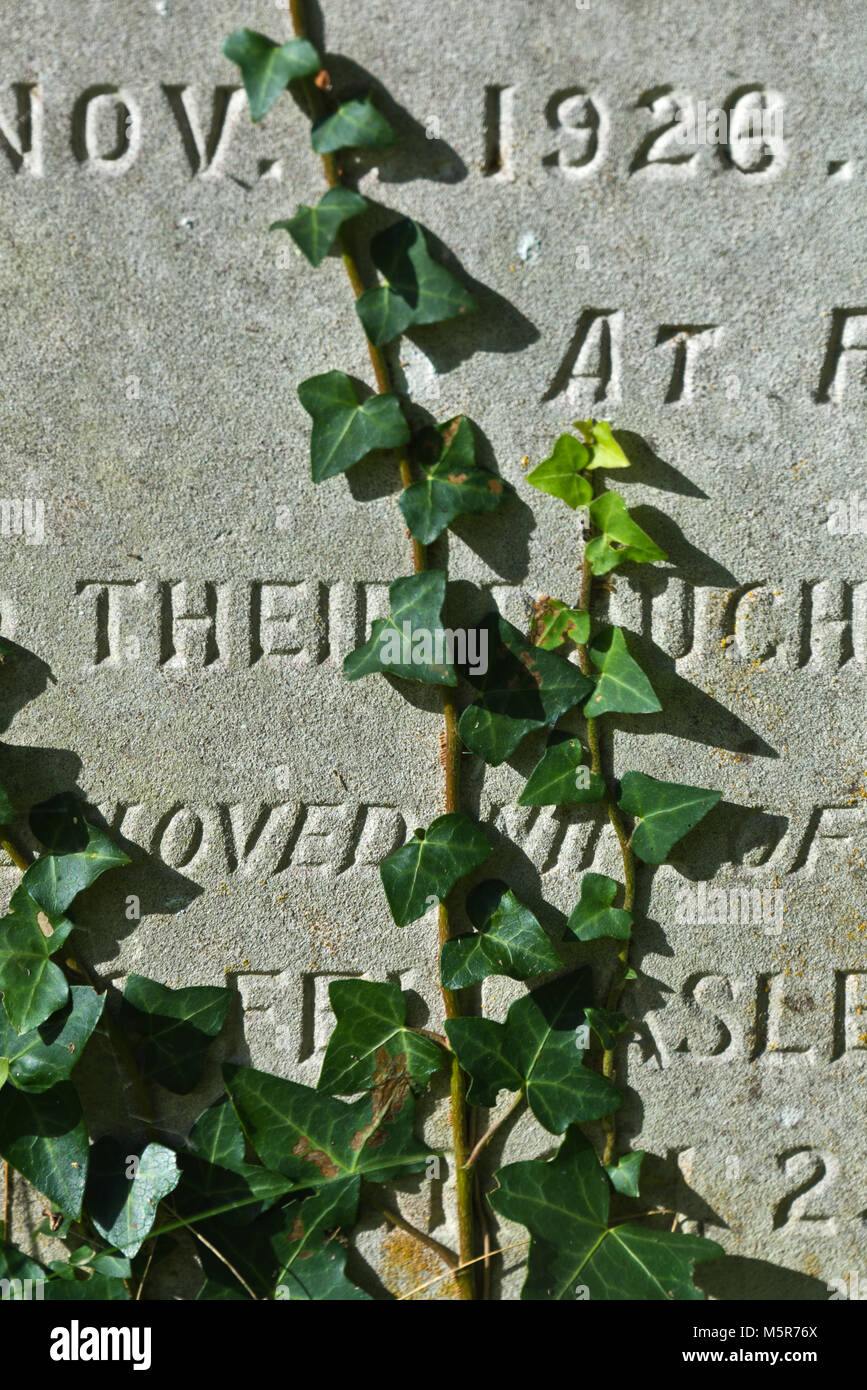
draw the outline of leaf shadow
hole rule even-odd
[[[827,1285],[811,1275],[763,1260],[741,1256],[727,1255],[722,1258],[701,1263],[696,1269],[695,1284],[711,1298],[721,1301],[829,1301],[830,1295]]]
[[[676,494],[708,501],[708,494],[656,453],[654,443],[632,430],[613,428],[612,432],[615,439],[621,446],[632,464],[632,469],[617,475],[617,484],[622,481],[627,484],[632,481]]]

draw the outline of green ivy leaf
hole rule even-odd
[[[86,848],[77,852],[43,855],[27,869],[20,884],[49,917],[53,919],[64,913],[75,897],[108,870],[128,864],[131,860],[109,838],[102,830],[87,824],[88,839]]]
[[[222,51],[228,59],[239,66],[248,99],[251,117],[254,122],[260,121],[292,80],[313,75],[319,72],[321,65],[320,57],[315,48],[306,40],[296,38],[279,46],[264,35],[246,28],[241,28],[232,33],[223,43]]]
[[[368,206],[366,199],[359,194],[345,187],[340,186],[328,189],[314,208],[301,204],[292,218],[272,223],[268,230],[286,230],[313,267],[318,267],[332,248],[343,223],[361,214]]]
[[[589,769],[584,760],[584,750],[578,737],[561,739],[549,744],[530,776],[518,799],[518,805],[553,805],[597,802],[605,796],[605,780]]]
[[[586,465],[588,470],[600,468],[615,469],[631,467],[630,461],[613,436],[610,424],[605,421],[596,421],[592,420],[574,422],[576,428],[580,429],[585,441],[592,451],[591,461]]]
[[[406,925],[425,915],[434,904],[445,899],[458,880],[480,866],[491,853],[491,846],[481,830],[463,813],[450,813],[435,819],[427,829],[417,829],[409,841],[380,863],[380,874],[393,919],[399,927]]]
[[[51,954],[61,946],[74,927],[68,919],[43,912],[24,887],[26,874],[10,899],[9,912],[0,921],[0,985],[6,1014],[13,1028],[20,1033],[36,1028],[65,1003],[68,997],[68,984],[61,970],[50,960]]]
[[[88,1141],[87,1128],[77,1093],[70,1082],[61,1082],[48,1090],[35,1095],[6,1086],[0,1093],[0,1155],[50,1201],[52,1206],[76,1220],[80,1217],[88,1165]]]
[[[502,617],[492,613],[483,624],[488,633],[489,662],[487,672],[477,676],[468,670],[467,677],[480,693],[476,702],[463,711],[459,724],[460,737],[466,746],[490,765],[499,765],[511,755],[528,732],[553,724],[591,691],[592,683],[575,665],[533,644]]]
[[[640,1172],[645,1151],[637,1150],[621,1156],[616,1165],[605,1165],[605,1170],[615,1190],[622,1195],[635,1198],[639,1197]]]
[[[28,814],[29,827],[35,838],[41,842],[49,852],[56,854],[72,853],[85,850],[88,844],[89,832],[80,798],[69,792],[62,792],[31,807]]]
[[[453,274],[431,257],[422,228],[411,219],[402,219],[373,237],[370,248],[373,261],[386,283],[363,293],[356,301],[356,310],[369,340],[376,346],[384,345],[413,325],[436,323],[474,311],[475,303],[473,297]]]
[[[550,1161],[529,1160],[508,1165],[496,1174],[500,1187],[488,1197],[496,1212],[527,1227],[532,1236],[523,1300],[556,1301],[574,1298],[579,1285],[587,1290],[590,1302],[626,1300],[637,1301],[702,1300],[705,1295],[691,1282],[695,1263],[724,1254],[719,1245],[707,1239],[651,1229],[631,1223],[608,1227],[609,1189],[607,1178],[589,1143],[577,1128],[570,1128],[556,1156]]]
[[[271,1247],[278,1260],[275,1295],[284,1301],[371,1301],[370,1296],[350,1281],[345,1274],[347,1253],[335,1233],[351,1230],[356,1221],[360,1184],[358,1177],[328,1184],[293,1208],[293,1219],[288,1230],[284,1228],[271,1238]]]
[[[594,691],[584,706],[585,717],[597,717],[606,713],[648,713],[661,711],[662,707],[642,669],[629,653],[623,632],[619,627],[612,626],[603,630],[595,639],[589,649],[591,660],[600,671]]]
[[[223,1026],[233,998],[233,990],[217,986],[198,986],[174,989],[134,973],[125,980],[120,1015],[122,1024],[141,1037],[144,1069],[149,1079],[178,1094],[185,1094],[194,1089],[201,1077],[208,1048]]]
[[[508,483],[488,470],[475,466],[475,444],[472,427],[466,416],[461,415],[439,426],[444,443],[440,456],[432,466],[424,469],[424,479],[407,487],[400,496],[399,505],[411,534],[424,544],[431,544],[456,517],[463,514],[482,514],[494,511],[511,498],[513,491]]]
[[[353,1094],[382,1086],[387,1079],[405,1076],[415,1090],[423,1090],[431,1076],[443,1066],[443,1049],[431,1039],[405,1026],[406,1002],[399,985],[354,979],[332,981],[329,987],[329,997],[337,1022],[328,1044],[317,1086],[318,1090],[331,1094]]]
[[[577,509],[587,506],[591,502],[593,491],[591,484],[583,475],[582,470],[590,466],[591,452],[572,435],[564,434],[557,439],[550,457],[544,460],[527,475],[527,481],[536,488],[565,501],[570,508]]]
[[[636,820],[630,843],[636,855],[644,862],[658,864],[664,860],[675,843],[703,819],[722,797],[720,791],[659,780],[639,772],[631,771],[623,775],[619,807]]]
[[[441,979],[443,988],[457,990],[474,985],[491,975],[502,975],[515,979],[526,979],[560,968],[559,956],[533,913],[521,903],[507,885],[497,880],[487,880],[474,888],[467,898],[467,912],[477,932],[444,942],[441,953]]]
[[[35,1295],[35,1286],[46,1279],[46,1273],[42,1266],[35,1262],[30,1257],[13,1245],[0,1240],[0,1279],[9,1281],[8,1287],[4,1286],[3,1301],[32,1301]]]
[[[587,1021],[602,1043],[603,1048],[610,1049],[614,1047],[618,1036],[630,1027],[628,1018],[620,1012],[615,1012],[602,1008],[593,1008],[587,1007],[586,1012]]]
[[[446,1020],[446,1033],[463,1069],[473,1078],[467,1097],[472,1105],[492,1106],[500,1089],[525,1087],[528,1105],[541,1125],[552,1133],[562,1133],[571,1122],[595,1120],[614,1111],[622,1102],[621,1094],[609,1080],[583,1066],[582,1035],[576,1031],[585,1024],[585,1009],[593,995],[590,970],[581,969],[545,984],[512,1004],[504,1025],[485,1018],[466,1017]]]
[[[376,673],[388,673],[428,684],[457,686],[457,673],[448,660],[450,653],[448,639],[442,624],[441,614],[448,576],[441,570],[426,570],[397,580],[389,586],[391,617],[374,621],[368,641],[347,656],[343,664],[344,677],[351,681]]]
[[[311,435],[311,471],[314,482],[319,483],[346,471],[373,450],[399,447],[409,440],[409,429],[396,396],[389,394],[373,395],[361,403],[348,376],[340,371],[330,371],[307,379],[297,387],[298,400],[313,419]]]
[[[107,1242],[129,1258],[137,1254],[152,1228],[160,1201],[176,1188],[181,1177],[174,1151],[156,1142],[149,1143],[140,1151],[105,1135],[92,1146],[90,1158],[90,1172],[87,1188],[87,1209],[94,1226]]]
[[[311,143],[315,152],[322,155],[346,148],[374,148],[388,146],[395,142],[396,135],[388,120],[376,109],[371,95],[361,99],[354,99],[341,104],[335,112],[315,123],[311,131]]]
[[[586,941],[604,937],[627,940],[631,935],[632,914],[628,910],[611,907],[620,885],[615,880],[603,874],[588,872],[582,876],[579,902],[573,910],[568,920],[567,929],[577,940]]]
[[[590,631],[590,614],[584,611],[572,609],[559,600],[544,596],[535,605],[530,637],[532,642],[546,650],[555,651],[568,641],[576,645],[586,644]]]
[[[593,574],[602,575],[621,563],[630,561],[640,563],[663,560],[668,557],[645,532],[633,521],[620,494],[608,489],[589,505],[589,513],[592,524],[603,533],[587,543],[585,553]]]
[[[228,1091],[247,1138],[266,1167],[291,1179],[301,1188],[317,1188],[338,1178],[360,1176],[376,1183],[423,1170],[432,1151],[413,1134],[413,1098],[406,1078],[366,1094],[358,1101],[347,1103],[300,1084],[246,1067],[225,1064],[223,1069]]]
[[[86,986],[73,986],[69,991],[68,1003],[38,1027],[19,1036],[13,1028],[3,1003],[0,1001],[0,1067],[5,1063],[11,1083],[19,1089],[32,1092],[41,1092],[49,1089],[59,1081],[68,1079],[103,1011],[105,996]]]
[[[130,1301],[130,1295],[122,1279],[117,1277],[110,1277],[100,1272],[94,1272],[86,1280],[60,1277],[49,1280],[45,1287],[45,1301]]]

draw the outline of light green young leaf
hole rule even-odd
[[[585,553],[594,575],[603,575],[619,564],[632,561],[639,563],[664,560],[668,557],[656,544],[632,519],[620,494],[611,489],[592,500],[588,509],[592,524],[603,534],[587,543]]]
[[[567,929],[576,939],[584,941],[605,937],[627,940],[631,935],[632,914],[626,910],[611,907],[619,887],[615,880],[603,874],[588,872],[582,876],[580,898],[568,920]]]
[[[102,1013],[106,996],[86,986],[72,986],[69,992],[68,1002],[38,1027],[18,1035],[13,1028],[4,1005],[0,1001],[0,1066],[6,1065],[11,1084],[22,1090],[36,1092],[48,1090],[59,1081],[68,1079]]]
[[[585,1010],[592,996],[592,979],[589,970],[581,969],[544,985],[512,1003],[504,1025],[485,1018],[463,1017],[447,1020],[444,1028],[462,1067],[472,1079],[467,1098],[472,1105],[492,1106],[500,1089],[515,1090],[524,1085],[530,1108],[542,1126],[553,1133],[562,1133],[570,1123],[597,1119],[616,1110],[623,1096],[609,1080],[583,1066],[583,1034],[577,1031],[586,1024]]]
[[[454,275],[431,257],[422,228],[411,219],[401,219],[372,238],[370,250],[375,265],[385,281],[384,285],[364,292],[356,301],[356,309],[369,340],[376,346],[384,345],[413,325],[436,323],[474,311],[475,300]]]
[[[602,1008],[593,1008],[587,1007],[586,1012],[587,1022],[599,1038],[603,1048],[610,1049],[614,1047],[618,1036],[630,1026],[628,1018],[620,1012],[615,1012]]]
[[[622,1195],[635,1198],[639,1196],[640,1171],[645,1151],[637,1150],[621,1156],[616,1165],[605,1165],[605,1170],[615,1190]]]
[[[437,461],[423,470],[424,480],[413,483],[401,493],[399,504],[411,534],[424,544],[431,544],[458,515],[490,513],[512,497],[513,491],[509,484],[488,470],[475,466],[475,444],[471,425],[466,416],[458,416],[438,427],[443,437],[444,446]]]
[[[719,791],[659,780],[639,772],[632,771],[624,774],[621,783],[620,808],[637,820],[630,841],[636,855],[645,862],[657,864],[664,860],[675,843],[685,835],[717,804],[723,794]]]
[[[491,853],[491,845],[478,827],[464,813],[450,813],[435,819],[427,829],[417,829],[409,841],[380,862],[380,874],[393,919],[401,927],[421,918],[436,903],[444,899],[459,879],[480,866]]]
[[[591,451],[572,435],[564,434],[557,439],[550,457],[544,460],[527,475],[527,481],[536,488],[565,501],[570,508],[577,509],[587,506],[591,502],[593,491],[590,483],[583,475],[583,471],[590,465]]]
[[[239,66],[248,99],[251,117],[254,122],[260,121],[292,80],[317,74],[321,67],[321,60],[315,48],[307,40],[297,39],[278,45],[264,35],[246,28],[241,28],[232,33],[223,43],[222,51],[227,58]]]
[[[366,199],[348,188],[338,186],[329,189],[314,208],[301,204],[292,218],[272,223],[268,230],[286,230],[313,267],[318,267],[332,248],[343,223],[361,214],[368,206]]]
[[[87,1209],[94,1226],[111,1247],[115,1247],[130,1259],[137,1254],[152,1228],[160,1201],[176,1188],[181,1176],[174,1151],[156,1142],[148,1143],[140,1153],[110,1136],[104,1136],[92,1146],[90,1158],[90,1173],[87,1189]]]
[[[346,471],[373,450],[399,447],[409,441],[409,429],[396,396],[388,394],[372,395],[363,402],[359,401],[350,378],[340,371],[330,371],[307,379],[298,385],[297,394],[303,407],[314,419],[311,434],[311,471],[314,482],[318,483]]]
[[[610,1196],[607,1177],[586,1138],[573,1125],[552,1161],[529,1160],[509,1165],[495,1174],[500,1186],[488,1198],[497,1213],[526,1227],[532,1236],[523,1300],[554,1301],[574,1299],[579,1286],[586,1290],[591,1305],[600,1301],[642,1301],[703,1300],[705,1295],[691,1282],[695,1263],[723,1255],[720,1245],[703,1238],[651,1229],[632,1222],[608,1227]]]
[[[71,1082],[61,1082],[48,1090],[34,1095],[6,1085],[0,1092],[0,1155],[50,1201],[53,1207],[75,1220],[80,1217],[88,1165],[88,1133],[79,1099]]]
[[[549,744],[530,776],[518,799],[518,805],[553,805],[597,802],[605,796],[605,779],[590,771],[584,760],[584,750],[578,737],[561,739]]]
[[[586,465],[588,470],[600,468],[617,469],[631,466],[630,461],[613,436],[610,424],[605,421],[596,421],[592,420],[574,422],[576,428],[580,429],[585,441],[592,451],[591,461]]]
[[[328,1044],[317,1086],[318,1090],[330,1094],[354,1094],[405,1077],[416,1091],[424,1089],[430,1077],[443,1066],[444,1052],[437,1042],[405,1026],[406,1001],[398,984],[373,982],[360,979],[344,979],[332,982],[329,987],[329,997],[337,1022]]]
[[[457,673],[450,663],[446,630],[442,625],[441,611],[445,596],[447,576],[443,570],[426,570],[394,581],[389,588],[391,617],[373,621],[371,638],[344,659],[343,672],[346,679],[352,681],[374,673],[388,673],[424,683],[451,686],[457,685]]]
[[[572,609],[559,600],[544,596],[534,606],[530,638],[533,643],[548,651],[558,650],[567,640],[578,646],[586,643],[590,632],[590,614],[584,611]]]
[[[17,1033],[30,1032],[66,1003],[68,996],[68,984],[60,968],[51,961],[51,954],[61,946],[74,928],[67,918],[44,913],[26,890],[23,879],[11,897],[8,914],[0,920],[0,989],[9,1021]]]
[[[647,713],[660,711],[662,707],[642,669],[629,653],[623,631],[618,627],[612,626],[604,629],[594,640],[589,649],[591,660],[600,671],[594,691],[584,706],[585,717],[597,717],[606,713]]]
[[[361,99],[354,99],[340,105],[336,111],[312,125],[311,140],[313,150],[321,156],[345,148],[370,148],[388,146],[394,143],[396,135],[389,122],[377,109],[373,103],[371,95]]]
[[[216,986],[198,986],[174,989],[132,972],[126,977],[120,1015],[123,1025],[142,1039],[142,1060],[144,1070],[149,1079],[178,1094],[185,1094],[194,1089],[202,1074],[207,1050],[223,1026],[234,995],[232,989]]]
[[[557,953],[538,921],[505,884],[498,880],[487,880],[474,888],[467,898],[467,912],[477,932],[444,942],[441,953],[441,979],[443,988],[457,990],[474,985],[491,975],[502,975],[517,979],[526,979],[558,968],[561,962]]]

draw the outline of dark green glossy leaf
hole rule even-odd
[[[581,969],[544,985],[513,1003],[503,1025],[484,1018],[464,1017],[445,1021],[446,1033],[463,1069],[473,1078],[467,1096],[471,1104],[492,1106],[501,1087],[514,1091],[523,1083],[530,1108],[541,1124],[552,1133],[562,1133],[571,1122],[595,1120],[614,1111],[623,1099],[613,1083],[583,1065],[584,1040],[585,1010],[592,996],[592,982],[589,970]]]
[[[384,285],[366,291],[356,300],[356,309],[368,337],[373,344],[381,346],[405,331],[409,326],[434,323],[472,312],[476,306],[473,297],[453,274],[431,257],[422,228],[411,219],[401,219],[372,238],[370,249],[375,266],[385,281]]]
[[[459,879],[480,866],[491,853],[491,846],[479,828],[464,813],[451,813],[435,819],[426,830],[417,830],[409,841],[380,863],[380,874],[393,919],[400,927],[419,918],[445,898]]]
[[[590,522],[603,534],[588,542],[585,553],[594,575],[603,575],[619,564],[626,562],[642,563],[667,559],[666,554],[656,544],[632,519],[619,492],[610,490],[603,493],[589,505]]]
[[[489,665],[483,676],[467,672],[468,678],[480,693],[476,702],[463,712],[459,725],[460,736],[467,747],[491,765],[498,765],[510,757],[527,732],[550,725],[581,701],[592,690],[592,683],[575,665],[531,643],[501,616],[492,613],[484,622],[488,637]]]
[[[291,1224],[272,1236],[271,1247],[278,1261],[275,1298],[284,1301],[370,1301],[370,1296],[350,1281],[345,1274],[347,1252],[339,1236],[351,1230],[356,1220],[360,1183],[357,1177],[329,1183],[297,1205]]]
[[[9,1021],[4,1005],[0,1001],[0,1063],[7,1062],[10,1082],[21,1090],[36,1092],[48,1090],[59,1081],[68,1079],[100,1017],[105,1003],[105,996],[86,986],[72,986],[69,991],[68,1002],[37,1028],[18,1035]]]
[[[600,468],[617,469],[631,466],[630,461],[613,436],[610,424],[605,421],[586,420],[574,422],[576,428],[580,429],[586,443],[591,449],[591,460],[586,466],[588,470]]]
[[[620,1157],[615,1165],[606,1165],[605,1170],[615,1190],[622,1195],[635,1198],[639,1197],[640,1172],[645,1151],[637,1150],[626,1154]]]
[[[661,711],[662,707],[642,669],[629,654],[624,635],[620,627],[612,626],[602,630],[588,649],[592,662],[599,670],[595,689],[583,708],[586,717],[597,717],[605,713],[648,713]]]
[[[374,148],[392,145],[396,139],[395,132],[385,117],[375,107],[371,95],[361,99],[355,99],[341,104],[335,112],[314,124],[311,131],[311,141],[314,151],[320,155],[334,152],[344,148]]]
[[[40,1286],[46,1278],[46,1270],[14,1245],[0,1241],[0,1280],[6,1281],[2,1287],[2,1301],[31,1301],[38,1298],[43,1291]]]
[[[603,1008],[593,1008],[587,1007],[586,1012],[587,1022],[599,1038],[603,1048],[609,1049],[613,1048],[619,1035],[629,1028],[629,1020],[625,1015],[619,1012],[613,1012]]]
[[[223,1026],[233,998],[232,990],[217,986],[195,986],[175,990],[138,974],[130,974],[126,978],[121,1006],[122,1024],[143,1039],[143,1066],[148,1077],[176,1093],[185,1094],[193,1089],[201,1077],[207,1050]]]
[[[0,990],[9,1022],[18,1033],[27,1032],[37,1027],[67,1002],[68,984],[61,970],[50,959],[51,954],[60,947],[73,929],[72,922],[60,916],[54,918],[43,912],[26,890],[23,879],[11,897],[8,914],[0,920]]]
[[[0,1154],[60,1211],[77,1220],[80,1215],[88,1165],[88,1144],[87,1129],[78,1097],[71,1083],[63,1081],[49,1090],[36,1094],[24,1092],[7,1085],[0,1092]]]
[[[339,186],[328,190],[314,208],[301,204],[292,218],[272,223],[268,230],[286,230],[312,266],[319,266],[333,246],[343,223],[361,214],[368,206],[364,197],[345,187]]]
[[[337,1022],[328,1044],[317,1086],[318,1090],[331,1094],[352,1094],[382,1086],[387,1079],[405,1076],[416,1091],[424,1088],[431,1076],[443,1066],[444,1050],[431,1039],[405,1026],[406,1002],[399,985],[344,978],[329,985],[329,997]]]
[[[109,1276],[101,1272],[95,1272],[83,1280],[59,1277],[50,1279],[45,1286],[45,1300],[62,1302],[75,1301],[129,1301],[131,1296],[122,1279]]]
[[[397,447],[409,441],[409,429],[396,396],[388,394],[373,395],[360,403],[350,378],[340,371],[330,371],[301,381],[297,391],[300,402],[313,419],[311,435],[311,471],[314,482],[318,483],[344,472],[373,450]]]
[[[456,686],[457,674],[451,662],[450,631],[443,628],[441,614],[448,578],[443,570],[426,570],[394,581],[389,588],[390,618],[374,620],[369,640],[347,656],[342,666],[347,680],[355,680],[371,674],[387,673],[429,684]]]
[[[78,894],[87,888],[108,870],[130,863],[129,857],[113,843],[102,830],[87,824],[88,840],[85,849],[71,853],[44,855],[34,862],[22,877],[21,886],[52,919],[63,914]]]
[[[279,46],[264,35],[246,28],[241,28],[232,33],[223,43],[222,50],[225,56],[240,67],[244,86],[247,94],[251,117],[254,122],[260,121],[292,80],[317,74],[321,67],[321,60],[315,48],[306,40],[296,38]]]
[[[605,795],[605,780],[589,769],[584,760],[585,755],[580,738],[563,738],[548,746],[531,774],[518,799],[518,805],[552,805],[599,802]]]
[[[605,1172],[579,1129],[571,1127],[555,1158],[547,1162],[532,1160],[508,1165],[496,1174],[500,1186],[488,1199],[499,1214],[525,1226],[532,1233],[527,1279],[521,1294],[524,1300],[555,1301],[575,1298],[579,1286],[591,1302],[619,1300],[649,1301],[700,1300],[705,1296],[691,1281],[695,1263],[722,1255],[721,1246],[702,1238],[651,1229],[631,1223],[608,1227],[609,1187]]]
[[[74,853],[87,849],[89,832],[84,813],[84,808],[80,799],[70,792],[63,792],[33,806],[28,811],[28,821],[31,832],[51,853],[60,854]]]
[[[534,605],[532,626],[530,636],[533,643],[548,651],[558,650],[567,641],[577,645],[586,644],[590,631],[590,616],[587,612],[569,608],[565,603],[545,595]]]
[[[246,1067],[228,1064],[223,1066],[227,1089],[246,1135],[265,1166],[290,1178],[302,1188],[316,1188],[337,1178],[361,1176],[377,1182],[424,1170],[431,1151],[413,1133],[413,1097],[405,1079],[371,1092],[351,1104],[299,1084]]]
[[[431,544],[456,517],[464,514],[482,514],[494,511],[511,498],[513,491],[508,483],[489,471],[475,465],[475,444],[471,425],[466,416],[458,416],[439,427],[445,444],[438,459],[432,466],[425,468],[423,480],[412,484],[402,492],[399,504],[411,534],[424,544]]]
[[[568,920],[568,931],[579,940],[586,941],[604,937],[627,940],[631,935],[632,914],[628,910],[611,907],[620,886],[614,879],[600,873],[586,872],[582,878],[579,902],[573,910]]]
[[[564,434],[557,439],[550,457],[544,460],[527,475],[527,481],[536,488],[565,501],[570,508],[577,509],[588,505],[593,497],[592,487],[581,471],[589,466],[591,457],[590,450],[572,435]]]
[[[715,806],[723,794],[719,791],[659,780],[638,772],[625,773],[621,782],[620,807],[637,821],[630,841],[636,855],[645,862],[657,864],[663,861],[673,846]]]
[[[87,1209],[93,1225],[109,1244],[131,1259],[137,1254],[152,1228],[160,1201],[175,1189],[181,1177],[174,1151],[156,1142],[148,1143],[141,1151],[122,1144],[112,1136],[104,1136],[92,1146],[87,1193]]]
[[[525,979],[559,968],[561,962],[557,953],[535,916],[516,897],[507,885],[497,880],[488,880],[474,887],[467,900],[467,912],[478,931],[446,942],[441,950],[441,980],[444,988],[458,990],[479,983],[489,975],[502,975],[516,979]]]

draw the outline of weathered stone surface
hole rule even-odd
[[[865,420],[864,177],[858,6],[635,4],[555,1],[443,4],[325,4],[328,68],[342,91],[380,83],[403,143],[358,163],[361,190],[377,204],[414,216],[451,250],[480,303],[473,319],[411,332],[398,357],[403,384],[433,418],[470,413],[521,500],[492,517],[461,521],[436,550],[476,613],[488,593],[520,624],[541,592],[576,599],[580,522],[523,482],[522,458],[542,458],[564,424],[591,411],[632,432],[640,466],[617,482],[672,560],[636,582],[615,576],[610,613],[637,636],[665,714],[620,722],[615,766],[723,789],[726,804],[665,869],[642,875],[633,1012],[643,1023],[624,1060],[631,1142],[653,1154],[651,1199],[687,1215],[740,1259],[707,1275],[707,1286],[726,1297],[823,1296],[826,1285],[864,1267],[863,1079],[866,1057],[864,674],[867,651]],[[22,6],[2,0],[0,271],[4,361],[0,400],[4,499],[42,504],[2,518],[1,630],[27,649],[2,687],[12,789],[33,799],[74,784],[136,850],[135,866],[95,890],[86,917],[93,960],[112,977],[133,968],[174,984],[233,982],[247,1013],[224,1052],[313,1082],[330,1027],[326,985],[345,973],[400,980],[421,1022],[439,1017],[433,917],[400,932],[391,925],[375,865],[404,835],[442,810],[438,700],[377,679],[347,686],[339,668],[410,563],[391,465],[372,463],[316,489],[308,477],[308,420],[294,396],[300,378],[336,367],[370,381],[364,343],[338,259],[314,271],[270,225],[323,188],[302,113],[284,99],[254,130],[219,42],[240,23],[288,37],[288,15],[267,0]],[[485,772],[466,766],[466,799],[499,841],[494,864],[550,925],[574,907],[582,868],[617,873],[616,844],[592,814],[514,807],[542,743],[531,738],[512,762]],[[780,893],[761,922],[679,922],[680,891],[701,886]],[[365,1240],[393,1289],[425,1282],[396,1235]],[[668,128],[680,110],[713,137],[709,108],[724,106],[734,121],[728,144],[679,145]],[[407,1209],[448,1237],[438,1184],[417,1184]],[[524,1119],[496,1147],[508,1159],[545,1150],[549,1140]],[[751,90],[766,111],[768,139],[750,144],[740,133]],[[515,991],[500,980],[484,991],[498,1017]],[[448,1147],[443,1106],[428,1120],[428,1141]],[[141,921],[124,915],[131,893],[141,897]],[[611,952],[598,943],[600,981]]]

